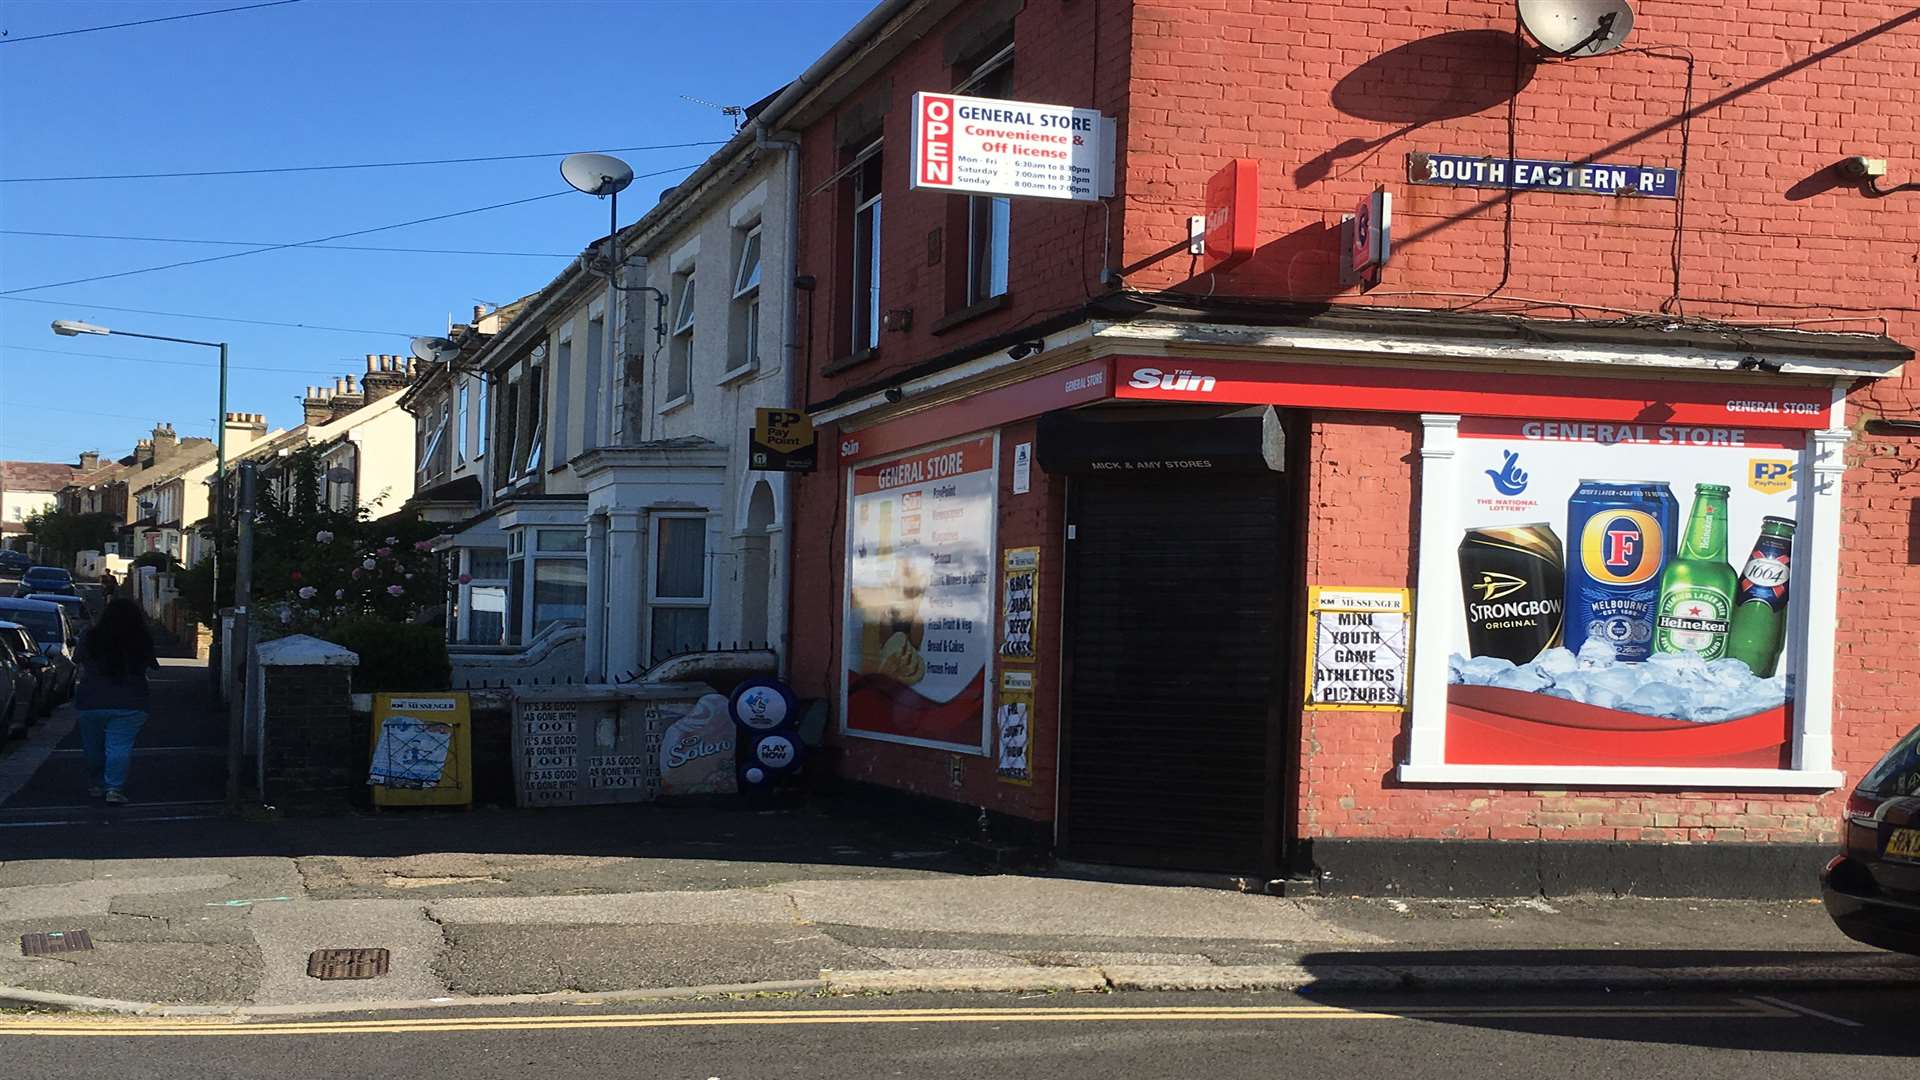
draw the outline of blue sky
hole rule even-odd
[[[15,235],[21,231],[288,243],[565,190],[557,160],[563,152],[727,139],[732,120],[681,95],[727,104],[750,104],[800,72],[866,12],[870,0],[378,0],[307,0],[283,6],[34,41],[6,39],[246,4],[250,0],[7,0],[0,20],[0,178],[251,168],[554,152],[554,156],[509,162],[274,175],[0,184],[0,292],[241,250],[235,247]],[[566,196],[339,242],[372,246],[550,253],[540,258],[299,249],[0,297],[0,458],[69,461],[86,448],[118,456],[157,421],[171,421],[182,436],[212,434],[217,385],[213,351],[122,337],[57,338],[47,328],[53,318],[75,318],[126,330],[231,343],[230,411],[265,412],[276,428],[296,425],[304,386],[364,370],[364,353],[406,353],[408,335],[441,333],[478,301],[503,302],[538,289],[606,228],[606,204],[570,191]],[[711,146],[622,153],[639,174],[696,165]],[[620,210],[630,223],[685,171],[637,180]],[[342,328],[357,332],[285,328],[112,311],[111,306]]]

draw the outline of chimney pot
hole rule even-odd
[[[379,370],[380,364],[384,362],[384,357],[374,354],[366,354],[365,358],[366,362],[366,371],[371,372]]]
[[[473,308],[473,319],[476,324],[487,316],[487,307],[482,304],[476,304]]]
[[[356,392],[355,376],[351,375],[343,376],[345,385],[345,393],[352,394]]]

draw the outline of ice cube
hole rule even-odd
[[[1578,670],[1581,665],[1574,653],[1564,647],[1555,647],[1545,651],[1533,662],[1538,669],[1551,675],[1557,676]]]
[[[1584,673],[1588,686],[1594,691],[1606,691],[1616,702],[1631,696],[1646,682],[1647,670],[1645,664],[1620,664]],[[1589,703],[1600,704],[1590,693]]]
[[[1492,685],[1496,676],[1515,668],[1512,662],[1502,657],[1488,656],[1478,656],[1466,660],[1462,666],[1459,682],[1469,685]]]
[[[1524,666],[1509,666],[1495,675],[1488,685],[1502,688],[1532,692],[1539,691],[1552,684],[1552,679],[1530,663]]]
[[[1666,718],[1679,718],[1687,711],[1689,704],[1689,694],[1678,686],[1660,682],[1648,682],[1633,693],[1618,707],[1637,713]]]
[[[1730,689],[1742,688],[1757,680],[1745,661],[1735,658],[1721,658],[1707,663],[1706,668],[1707,677],[1715,684]]]
[[[1589,638],[1579,649],[1577,657],[1580,667],[1584,669],[1606,668],[1612,666],[1617,661],[1617,652],[1612,644],[1601,638]]]
[[[1541,691],[1547,695],[1574,701],[1585,701],[1589,688],[1587,681],[1578,671],[1554,675],[1552,684]]]
[[[1697,652],[1686,651],[1677,653],[1657,653],[1649,657],[1646,664],[1650,671],[1652,681],[1667,684],[1678,684],[1683,682],[1703,680],[1707,674],[1706,663]]]
[[[1461,684],[1464,680],[1464,672],[1467,658],[1458,653],[1452,653],[1448,659],[1448,684]]]

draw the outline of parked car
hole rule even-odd
[[[70,624],[62,605],[41,600],[11,598],[0,600],[0,619],[20,624],[31,634],[40,653],[51,661],[55,672],[56,703],[63,703],[72,697],[77,674],[74,655],[77,644],[77,632]]]
[[[35,566],[23,572],[15,596],[24,597],[33,593],[48,593],[66,595],[74,595],[72,577],[68,571],[57,567]]]
[[[1920,955],[1920,730],[1918,726],[1898,742],[1863,778],[1849,797],[1842,823],[1844,852],[1830,861],[1822,873],[1822,896],[1827,911],[1843,934],[1863,943],[1898,952]]]
[[[34,565],[33,560],[24,553],[10,549],[0,549],[0,572],[10,571],[16,574],[23,573]]]
[[[27,595],[24,599],[45,601],[59,605],[66,613],[69,626],[77,636],[79,630],[89,624],[91,620],[89,611],[84,599],[78,595],[72,595],[52,593],[35,593]]]
[[[76,582],[74,586],[76,594],[84,601],[88,619],[97,619],[109,599],[108,595],[103,585],[95,582]]]
[[[0,621],[0,651],[12,655],[20,668],[32,676],[33,684],[29,702],[29,723],[36,717],[43,717],[52,713],[57,692],[56,675],[52,661],[40,653],[33,638],[24,626],[14,622]]]
[[[38,679],[11,650],[0,649],[0,741],[24,735],[33,719],[34,696],[38,686]]]

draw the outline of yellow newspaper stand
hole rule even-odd
[[[470,705],[468,693],[376,694],[374,700],[369,781],[374,806],[472,806],[473,798]]]

